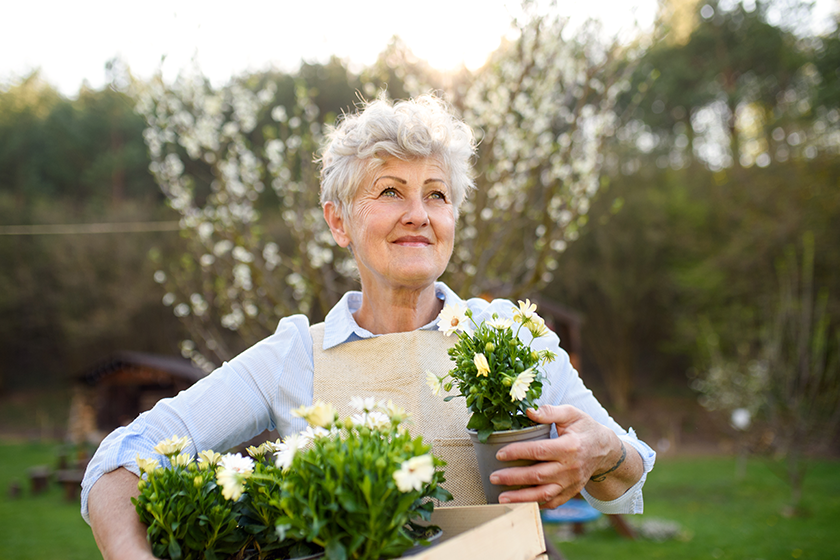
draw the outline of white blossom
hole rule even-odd
[[[250,475],[254,468],[254,460],[250,457],[243,457],[240,453],[234,454],[226,454],[221,458],[216,474],[217,483],[222,487],[222,493],[225,499],[237,501],[244,491],[244,485],[245,481]]]
[[[398,489],[402,492],[418,491],[422,490],[423,486],[432,480],[435,471],[433,461],[431,455],[426,454],[420,456],[414,457],[402,463],[400,469],[394,472],[393,477]]]
[[[467,308],[459,303],[454,305],[445,305],[438,317],[438,329],[443,331],[444,335],[449,336],[457,332],[464,332],[468,330],[470,318],[466,315]]]
[[[512,401],[522,401],[526,396],[531,384],[535,378],[536,374],[533,368],[528,368],[517,376],[511,385],[510,394]]]

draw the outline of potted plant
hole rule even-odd
[[[216,480],[216,469],[223,456],[211,451],[202,451],[197,458],[182,452],[189,443],[188,439],[174,436],[161,442],[154,448],[155,452],[167,458],[168,464],[161,466],[157,459],[136,458],[143,477],[138,484],[140,495],[132,499],[141,521],[148,526],[147,535],[156,557],[174,560],[189,560],[195,558],[227,558],[242,549],[248,538],[239,526],[240,506],[237,502],[228,500]]]
[[[445,306],[439,316],[439,328],[448,336],[456,334],[459,340],[448,352],[454,367],[444,375],[427,372],[427,380],[434,393],[438,395],[442,388],[449,392],[455,387],[459,394],[446,396],[446,401],[463,396],[471,415],[466,427],[475,447],[486,498],[489,503],[497,503],[499,494],[511,488],[490,484],[489,477],[492,472],[501,468],[533,464],[528,461],[499,462],[495,458],[497,449],[515,441],[524,441],[550,438],[550,424],[537,424],[528,417],[526,411],[537,406],[536,401],[541,396],[544,374],[540,367],[555,359],[555,354],[548,350],[533,351],[530,344],[533,340],[550,334],[542,318],[536,314],[536,305],[527,300],[514,309],[512,320],[494,315],[478,324],[474,321],[472,311],[462,306]],[[531,334],[531,342],[525,343],[520,336],[523,329]]]
[[[448,501],[452,496],[438,485],[444,481],[443,462],[430,454],[430,448],[419,436],[413,439],[403,425],[407,419],[405,411],[394,404],[356,398],[351,401],[359,413],[340,420],[332,406],[319,402],[292,412],[310,423],[305,432],[247,449],[249,456],[202,451],[196,458],[182,452],[189,440],[174,436],[155,447],[155,452],[168,458],[169,464],[162,467],[157,460],[137,458],[143,476],[139,484],[140,496],[133,500],[142,521],[149,526],[148,535],[155,555],[175,560],[196,558],[265,559],[312,558],[319,554],[330,558],[371,559],[397,557],[418,544],[428,544],[433,500]]]
[[[432,499],[447,501],[453,497],[439,485],[445,480],[442,470],[443,462],[430,453],[431,446],[423,443],[421,435],[413,439],[403,425],[407,418],[405,411],[391,402],[377,402],[372,398],[353,398],[350,403],[358,412],[342,421],[319,403],[295,411],[310,424],[305,436],[306,446],[298,440],[287,440],[278,451],[277,460],[283,467],[285,476],[280,506],[285,514],[277,520],[279,532],[323,546],[328,558],[372,559],[397,557],[428,537],[427,529],[416,522],[429,522],[434,505]]]

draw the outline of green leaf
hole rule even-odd
[[[488,419],[484,414],[479,413],[475,413],[471,416],[466,428],[479,431],[490,429],[491,425]]]
[[[493,417],[492,422],[493,426],[496,431],[501,431],[510,430],[512,427],[512,421],[510,416],[505,416],[501,417]]]
[[[345,547],[341,543],[337,538],[332,538],[327,544],[325,548],[326,557],[332,560],[347,560],[347,556]]]
[[[168,550],[169,558],[172,560],[180,560],[182,557],[182,552],[177,540],[173,539],[169,543]]]

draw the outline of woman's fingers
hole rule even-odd
[[[525,486],[532,487],[550,485],[558,486],[558,492],[562,488],[574,490],[573,497],[585,484],[579,468],[570,466],[554,461],[538,462],[531,466],[513,467],[498,470],[491,474],[490,481],[494,484],[505,486]]]
[[[541,508],[550,509],[562,504],[575,497],[581,489],[576,487],[564,488],[561,484],[551,483],[537,486],[531,486],[502,493],[499,498],[499,503],[533,502],[537,502]]]
[[[542,405],[535,409],[529,409],[527,412],[528,416],[534,421],[542,424],[555,423],[559,433],[562,428],[579,420],[583,414],[579,409],[571,405]]]
[[[509,486],[524,485],[530,486],[547,484],[548,483],[559,483],[563,482],[562,478],[564,473],[562,465],[556,462],[543,462],[528,466],[506,468],[498,470],[491,474],[490,479],[491,483],[499,485]]]
[[[585,447],[585,443],[580,435],[574,432],[566,432],[556,438],[526,442],[511,443],[498,451],[495,457],[501,461],[509,461],[521,459],[537,461],[557,461],[567,463],[575,462]]]

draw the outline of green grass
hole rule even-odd
[[[0,442],[0,536],[0,560],[88,560],[101,558],[89,527],[80,516],[78,502],[67,502],[62,491],[54,482],[46,492],[34,497],[31,493],[27,472],[29,466],[46,465],[55,468],[59,446],[57,444]],[[22,487],[22,496],[13,500],[9,495],[9,486],[12,481],[18,481]]]
[[[567,560],[632,559],[663,558],[684,560],[699,559],[832,559],[840,557],[840,461],[816,461],[806,476],[803,504],[806,515],[788,519],[780,514],[789,496],[789,488],[761,459],[750,460],[745,480],[736,480],[734,458],[661,458],[645,486],[645,515],[627,517],[634,523],[665,520],[679,524],[680,536],[661,542],[643,539],[632,541],[622,539],[602,520],[595,522],[585,535],[568,542],[556,542]],[[58,444],[0,442],[0,560],[83,560],[100,558],[89,528],[80,517],[78,504],[66,502],[60,489],[54,486],[45,494],[32,497],[26,474],[29,467],[41,464],[55,466]],[[8,490],[11,480],[18,480],[23,486],[23,495],[16,499],[9,499]],[[546,525],[546,534],[551,539],[559,533],[556,526]]]
[[[660,542],[643,539],[629,541],[621,538],[601,519],[583,536],[568,542],[560,542],[558,527],[546,525],[547,537],[553,538],[568,560],[591,560],[625,558],[726,559],[827,559],[840,559],[840,461],[815,461],[807,474],[802,504],[803,515],[789,518],[780,514],[789,499],[789,487],[763,459],[750,459],[744,480],[736,480],[735,460],[727,458],[669,458],[659,460],[645,487],[645,515],[628,517],[632,524],[648,523],[652,520],[675,522],[680,527],[679,536]]]

